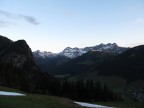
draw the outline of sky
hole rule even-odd
[[[30,47],[31,47],[32,51],[38,50],[45,51],[50,51],[56,53],[61,51],[67,47],[77,47],[82,48],[88,46],[94,46],[103,43],[105,44],[110,43],[116,43],[120,46],[129,47],[138,46],[136,45],[144,44],[144,0],[0,0],[0,34],[9,38],[14,41],[21,39],[25,39]]]

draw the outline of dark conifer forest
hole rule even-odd
[[[36,72],[30,74],[26,72],[24,72],[18,68],[13,66],[12,64],[0,64],[0,83],[1,85],[9,87],[14,88],[27,92],[32,93],[36,93],[52,95],[70,98],[74,100],[81,101],[90,101],[88,102],[97,101],[114,101],[121,100],[121,97],[117,94],[116,94],[105,85],[102,86],[100,82],[93,82],[92,80],[82,81],[84,80],[70,81],[66,79],[64,80],[57,79],[49,75],[48,73]]]

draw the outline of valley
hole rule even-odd
[[[50,106],[54,108],[60,105],[61,108],[80,107],[75,105],[72,100],[80,102],[84,102],[97,103],[100,105],[107,105],[107,103],[111,102],[110,106],[117,107],[117,102],[125,108],[129,107],[131,102],[135,103],[133,108],[137,105],[141,107],[143,106],[144,96],[144,85],[143,63],[144,59],[143,57],[144,51],[144,47],[143,45],[132,48],[122,48],[124,52],[115,52],[115,49],[121,49],[115,44],[106,44],[108,45],[101,44],[95,47],[104,50],[94,50],[90,47],[91,50],[84,53],[80,54],[73,58],[66,56],[67,54],[62,55],[49,53],[45,52],[43,53],[39,51],[33,53],[28,45],[25,40],[19,40],[15,42],[5,37],[0,36],[0,41],[4,44],[1,44],[0,49],[0,85],[1,85],[0,89],[4,91],[8,89],[2,86],[6,86],[14,89],[14,91],[17,90],[23,93],[27,93],[25,97],[10,97],[14,99],[10,100],[7,96],[0,96],[1,101],[4,108],[8,108],[12,105],[15,106],[11,108],[19,107],[22,108],[25,106],[20,106],[24,100],[27,108],[31,106],[37,108],[41,106],[45,107]],[[72,51],[66,51],[68,55],[72,55],[76,53],[79,49]],[[11,102],[8,105],[4,104],[6,102]],[[142,104],[137,104],[138,101]],[[30,104],[28,100],[31,100]],[[104,102],[101,104],[98,103]]]
[[[36,62],[40,67],[45,66],[47,67],[45,71],[53,75],[58,78],[67,78],[70,80],[78,80],[82,79],[87,80],[100,81],[102,85],[106,84],[107,85],[117,93],[121,94],[125,100],[140,100],[136,97],[142,92],[142,95],[139,97],[143,100],[144,99],[143,94],[143,85],[144,77],[143,70],[144,72],[143,65],[144,58],[143,60],[144,49],[143,45],[132,48],[126,49],[122,53],[114,52],[111,50],[117,46],[113,47],[112,46],[117,44],[109,44],[105,45],[101,44],[97,46],[101,49],[106,49],[106,52],[105,50],[101,51],[97,50],[87,51],[89,52],[85,53],[78,57],[64,61],[64,63],[62,59],[60,64],[56,61],[59,61],[59,58],[51,59],[51,63],[46,62],[42,64],[40,63],[39,65],[39,61],[36,56],[34,56],[36,61]],[[48,60],[47,59],[46,57],[43,61],[44,61]],[[136,92],[137,96],[133,96]],[[51,65],[52,61],[53,63],[52,67]],[[111,51],[108,50],[110,47]],[[68,53],[72,53],[74,52],[70,52]],[[117,48],[115,49],[118,49],[118,45]],[[39,58],[40,60],[40,55]]]
[[[0,108],[144,108],[144,0],[0,0]]]

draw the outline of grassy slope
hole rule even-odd
[[[0,96],[0,108],[81,108],[75,104],[73,104],[73,101],[66,98],[62,98],[53,96],[39,95],[26,94],[28,95],[20,97]],[[144,103],[134,102],[95,102],[96,104],[110,106],[120,108],[144,108]],[[0,91],[7,91],[20,92],[18,91],[17,90],[5,87],[1,87],[0,85]]]
[[[50,96],[36,95],[26,95],[28,96],[18,97],[12,97],[4,96],[0,96],[0,108],[81,108],[77,106],[78,105],[73,104],[71,100],[63,98],[54,97]]]
[[[68,99],[64,98],[63,98],[52,96],[41,95],[37,95],[27,94],[26,96],[22,96],[21,98],[21,96],[17,97],[11,96],[0,96],[0,108],[81,108],[75,104],[72,103],[74,102]],[[14,92],[18,91],[13,89],[3,87],[0,87],[0,92],[1,90],[8,91],[16,91]]]

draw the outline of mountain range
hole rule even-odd
[[[39,50],[33,52],[34,57],[49,58],[53,58],[57,56],[64,56],[70,58],[75,58],[80,56],[90,51],[94,51],[107,52],[117,53],[121,53],[127,50],[128,49],[130,48],[122,47],[118,46],[116,43],[110,44],[112,43],[104,44],[103,43],[95,46],[90,47],[80,48],[75,47],[75,48],[68,47],[64,49],[64,50],[59,53],[55,53],[44,51],[42,52]]]
[[[119,54],[129,49],[130,48],[125,47],[121,47],[119,46],[115,43],[112,44],[110,43],[106,44],[101,44],[91,47],[79,48],[75,47],[77,48],[72,48],[68,47],[64,49],[64,50],[59,53],[55,53],[49,52],[44,51],[42,52],[38,50],[33,52],[33,54],[35,61],[39,66],[42,70],[43,71],[52,71],[50,70],[57,66],[61,65],[68,62],[69,61],[73,59],[75,59],[89,52],[97,52],[108,53],[112,53]]]

